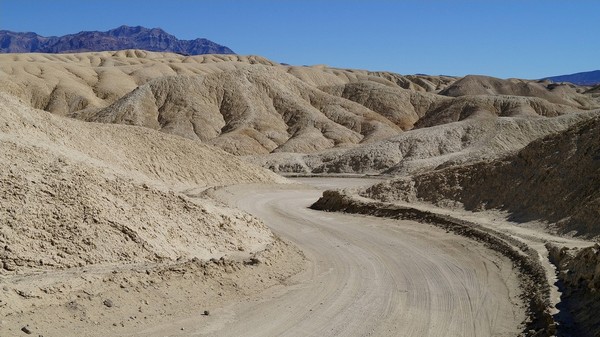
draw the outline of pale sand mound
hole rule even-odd
[[[244,182],[281,182],[282,178],[265,170],[250,166],[234,157],[211,146],[143,128],[119,125],[109,125],[83,122],[66,118],[59,118],[50,114],[28,108],[6,95],[0,95],[2,102],[2,111],[0,129],[3,133],[16,137],[37,147],[46,148],[79,161],[86,162],[99,167],[106,167],[133,178],[144,181],[155,180],[159,183],[165,183],[177,189],[211,185],[220,185]]]
[[[548,82],[538,82],[516,79],[504,80],[487,76],[469,75],[453,83],[440,92],[441,95],[456,97],[471,95],[504,95],[534,97],[542,98],[552,103],[567,105],[584,109],[598,108],[599,102],[585,95],[579,94],[576,86],[568,84],[559,84]]]
[[[597,116],[597,112],[570,114],[552,118],[518,118],[514,117],[492,118],[473,118],[462,121],[426,128],[411,130],[384,140],[349,149],[337,149],[313,154],[281,153],[264,156],[248,156],[243,159],[277,172],[292,173],[357,173],[403,175],[413,174],[438,168],[455,166],[485,160],[492,160],[518,151],[534,140],[552,133],[564,130],[578,122]]]
[[[460,79],[444,76],[413,75],[407,76],[386,72],[332,68],[325,66],[300,67],[281,65],[257,56],[207,55],[188,57],[174,54],[128,50],[114,52],[50,55],[44,54],[22,54],[0,55],[0,90],[16,95],[30,106],[88,121],[139,125],[211,144],[237,155],[251,155],[283,152],[314,153],[335,148],[347,148],[396,136],[403,130],[435,126],[477,117],[519,117],[556,116],[600,106],[593,94],[581,94],[581,87],[522,80],[502,80],[479,76],[470,76]]]
[[[392,73],[330,68],[326,66],[297,67],[280,65],[258,56],[212,55],[189,57],[173,54],[129,51],[56,55],[32,54],[0,55],[0,69],[4,74],[1,90],[15,93],[32,106],[90,121],[138,125],[214,145],[236,155],[271,155],[250,158],[253,162],[280,172],[329,173],[374,173],[407,174],[506,155],[521,148],[534,139],[563,129],[583,117],[561,117],[555,120],[538,119],[580,112],[600,105],[593,91],[582,95],[582,87],[524,80],[503,80],[480,76],[470,76],[460,79],[442,76],[404,76]],[[132,159],[121,166],[155,176],[160,169],[161,179],[176,183],[185,174],[176,168],[190,165],[188,152],[178,145],[169,150],[175,155],[163,158],[176,161],[177,165],[167,165],[124,149]],[[181,182],[202,185],[202,177],[211,171],[200,167],[197,172]],[[94,157],[116,164],[113,153],[118,144],[110,144],[110,152],[94,153]],[[84,145],[75,148],[87,153]],[[496,117],[516,117],[495,121]]]
[[[76,161],[57,153],[12,139],[6,139],[3,134],[0,156],[0,192],[2,196],[0,212],[0,246],[5,248],[0,252],[4,270],[0,272],[64,268],[111,263],[125,264],[147,262],[162,262],[196,258],[205,259],[236,255],[241,251],[249,253],[261,250],[273,241],[270,231],[259,221],[241,212],[219,207],[207,200],[197,202],[173,193],[138,184]]]
[[[179,75],[198,75],[215,73],[225,70],[236,70],[240,65],[259,64],[275,68],[290,74],[311,86],[337,85],[366,80],[378,81],[387,85],[422,91],[438,91],[457,79],[456,78],[428,76],[406,76],[385,72],[370,72],[363,70],[336,69],[319,66],[307,67],[284,66],[259,56],[221,55],[208,55],[186,56],[170,53],[151,52],[140,50],[124,50],[111,52],[96,52],[69,54],[0,54],[0,91],[15,95],[32,107],[58,114],[75,116],[107,106],[136,88],[155,78]]]
[[[405,75],[405,76],[394,73],[386,72],[369,72],[370,75],[381,77],[390,81],[402,88],[417,91],[438,93],[439,92],[460,78],[440,75],[438,76],[434,76],[421,74],[417,75]]]
[[[598,85],[589,89],[584,93],[589,94],[590,94],[594,97],[600,97],[600,85]]]
[[[532,117],[541,116],[552,117],[583,110],[571,105],[552,103],[544,99],[536,97],[503,96],[490,94],[484,95],[452,98],[434,94],[388,86],[372,81],[365,81],[334,86],[321,87],[322,90],[358,103],[384,116],[404,130],[434,126],[462,120],[472,117],[494,117],[498,116],[507,117]]]
[[[216,148],[197,142],[139,127],[89,123],[68,119],[26,107],[13,97],[0,93],[0,277],[2,285],[0,300],[0,336],[12,336],[28,333],[50,336],[85,336],[128,335],[176,317],[187,317],[281,284],[302,269],[304,261],[301,253],[275,237],[263,223],[246,213],[228,208],[199,195],[205,186],[251,182],[286,182],[267,170],[252,166]]]
[[[408,130],[413,128],[415,123],[427,113],[427,111],[439,101],[449,101],[451,99],[437,95],[414,90],[409,90],[401,88],[388,86],[372,81],[361,81],[363,82],[350,83],[342,85],[321,87],[322,90],[333,95],[339,96],[360,104],[384,116],[404,130]]]
[[[143,85],[105,109],[87,116],[87,120],[114,123],[139,125],[210,143],[236,155],[265,154],[275,152],[313,153],[336,147],[346,147],[372,142],[397,135],[402,129],[423,128],[473,118],[505,116],[520,117],[556,116],[582,110],[566,105],[555,104],[539,98],[507,96],[485,96],[453,98],[386,85],[370,79],[359,82],[316,88],[307,84],[276,67],[260,65],[239,65],[236,70],[195,77],[181,76],[160,78]]]
[[[426,115],[415,124],[415,128],[423,128],[467,119],[473,117],[536,117],[540,116],[549,117],[554,117],[570,113],[587,111],[574,106],[552,103],[544,99],[535,97],[527,97],[494,95],[480,95],[476,96],[468,96],[458,97],[449,101],[442,101],[427,111]],[[600,104],[596,104],[594,108],[599,108]]]
[[[379,140],[396,134],[401,130],[386,118],[361,105],[323,92],[276,68],[259,65],[247,65],[233,71],[225,71],[209,75],[192,77],[168,77],[155,80],[138,88],[112,105],[90,116],[88,120],[108,123],[135,124],[211,143],[233,154],[250,154],[276,152],[312,152],[333,147]]]
[[[105,107],[149,80],[165,76],[182,75],[193,75],[217,72],[226,69],[233,70],[240,64],[258,64],[275,65],[275,63],[259,56],[215,55],[186,56],[170,53],[149,52],[140,50],[123,50],[123,51],[68,54],[0,54],[0,90],[14,95],[20,98],[29,106],[62,115],[69,115],[85,109],[96,109]]]
[[[561,233],[574,231],[576,235],[591,237],[600,235],[598,220],[600,216],[600,116],[577,124],[564,131],[546,137],[531,143],[517,154],[498,160],[450,168],[394,180],[373,186],[366,191],[365,195],[381,200],[426,201],[441,204],[457,202],[470,210],[497,208],[510,212],[515,220],[524,221],[539,219],[555,223]]]
[[[231,256],[259,251],[274,240],[270,231],[258,221],[246,214],[221,207],[208,200],[186,197],[169,189],[249,182],[280,182],[284,180],[265,170],[251,166],[217,149],[199,143],[141,128],[88,123],[62,118],[23,106],[14,98],[0,93],[0,189],[2,197],[0,211],[0,242],[3,267],[0,273],[37,269],[60,268],[109,263],[161,262],[167,260]]]
[[[382,84],[389,87],[408,89],[413,91],[424,92],[439,92],[458,79],[457,77],[441,76],[417,75],[401,75],[393,72],[346,69],[332,68],[325,66],[297,67],[299,66],[285,66],[287,72],[301,80],[305,83],[317,87],[322,87],[338,85],[343,85],[348,83],[365,82],[372,82]]]

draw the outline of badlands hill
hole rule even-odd
[[[192,40],[181,40],[159,28],[147,28],[139,26],[132,27],[124,25],[106,32],[92,31],[83,31],[78,33],[61,36],[44,37],[31,32],[25,33],[13,32],[4,30],[0,30],[0,53],[65,53],[99,51],[111,51],[129,49],[140,49],[152,51],[171,52],[187,55],[210,54],[233,54],[232,50],[209,40],[201,38]]]
[[[283,182],[281,178],[263,169],[252,166],[220,150],[200,143],[138,127],[87,123],[53,115],[26,107],[15,98],[5,94],[0,94],[0,189],[2,197],[0,201],[0,239],[2,268],[0,274],[106,264],[154,263],[196,258],[204,259],[219,258],[226,254],[233,256],[260,251],[274,240],[270,231],[261,223],[247,214],[220,206],[207,199],[191,198],[185,194],[193,194],[207,186],[249,182]]]
[[[273,153],[269,155],[247,156],[246,160],[270,169],[276,172],[313,174],[332,173],[349,173],[379,175],[408,175],[446,167],[457,166],[484,160],[490,160],[514,153],[536,139],[557,132],[562,131],[575,124],[598,115],[598,111],[568,114],[550,118],[505,117],[495,118],[475,118],[426,128],[411,130],[383,140],[351,148],[333,149],[312,154],[294,153]]]
[[[365,191],[363,195],[382,200],[423,201],[445,205],[457,203],[469,210],[490,209],[499,209],[509,212],[512,218],[519,221],[542,220],[557,224],[558,230],[563,233],[573,232],[578,235],[592,237],[600,235],[600,228],[597,220],[600,216],[600,118],[597,114],[594,118],[578,123],[565,130],[534,141],[516,154],[501,159],[444,169],[385,182],[371,187]]]
[[[552,103],[582,108],[587,108],[598,104],[587,96],[579,94],[585,89],[567,83],[538,82],[516,79],[503,80],[485,76],[481,76],[469,75],[455,82],[440,92],[441,95],[456,97],[471,95],[500,95],[530,97],[537,97]]]
[[[91,116],[88,120],[112,123],[140,125],[189,138],[202,140],[218,146],[233,154],[249,154],[279,152],[299,152],[306,153],[334,147],[387,138],[401,132],[400,128],[386,118],[359,104],[326,93],[305,83],[293,76],[273,67],[253,65],[203,76],[161,78],[139,87],[112,105]]]
[[[216,146],[232,154],[247,155],[247,159],[275,170],[311,173],[330,172],[409,173],[421,165],[434,168],[445,163],[464,163],[506,154],[519,149],[534,139],[563,129],[598,112],[600,97],[584,88],[542,81],[504,80],[481,76],[454,77],[419,75],[405,76],[393,73],[331,68],[324,66],[300,67],[282,65],[257,56],[219,55],[186,56],[128,49],[128,51],[55,55],[41,54],[0,55],[0,89],[18,97],[32,107],[87,121],[138,125]]]
[[[193,75],[217,72],[226,69],[235,69],[236,65],[250,63],[275,64],[259,56],[217,55],[184,56],[171,53],[157,53],[138,50],[124,50],[126,51],[71,54],[0,54],[0,90],[21,98],[26,104],[34,108],[44,110],[60,115],[71,115],[105,107],[150,80],[166,76],[183,75]]]
[[[590,88],[587,92],[586,90],[586,94],[590,94],[593,96],[591,97],[596,97],[596,98],[600,96],[600,85],[597,85],[597,86]]]
[[[236,155],[247,155],[280,152],[311,153],[333,148],[340,148],[369,143],[394,136],[404,130],[440,125],[473,117],[495,116],[556,116],[598,106],[595,99],[575,92],[559,95],[543,88],[548,99],[536,97],[487,95],[483,96],[450,98],[432,93],[407,89],[375,79],[362,79],[341,85],[311,86],[279,67],[264,65],[241,65],[236,69],[192,78],[179,76],[154,80],[140,87],[105,109],[90,116],[86,120],[140,125],[208,142]],[[563,95],[573,100],[562,99]]]

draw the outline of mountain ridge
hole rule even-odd
[[[216,54],[234,54],[232,49],[204,38],[199,38],[192,40],[181,40],[159,28],[147,28],[140,26],[131,26],[124,25],[104,32],[100,31],[83,31],[73,34],[45,37],[33,32],[14,32],[6,30],[0,30],[0,53],[20,53],[27,52],[50,53],[59,53],[120,50],[127,49],[141,49],[150,51],[171,52],[187,55]]]
[[[554,76],[544,78],[543,80],[550,80],[554,82],[567,82],[572,83],[577,85],[594,86],[600,84],[600,70],[592,70],[594,71],[581,72],[570,74]]]

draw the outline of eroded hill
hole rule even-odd
[[[600,118],[597,116],[589,120],[578,123],[565,130],[534,141],[516,154],[500,159],[439,170],[390,181],[372,187],[365,191],[365,195],[382,200],[425,201],[444,205],[457,203],[469,210],[490,209],[498,209],[506,211],[516,220],[520,222],[539,220],[555,223],[562,234],[571,232],[584,237],[594,237],[600,235],[597,219],[600,215]]]
[[[219,55],[185,56],[136,50],[128,51],[55,55],[39,54],[0,55],[1,90],[17,96],[32,107],[88,121],[142,126],[216,146],[233,154],[250,156],[251,161],[279,171],[310,173],[354,173],[358,172],[403,174],[418,171],[417,166],[434,167],[444,164],[472,162],[516,151],[534,139],[569,126],[575,121],[598,112],[600,99],[594,91],[568,84],[513,79],[505,80],[482,76],[455,77],[420,75],[405,76],[394,73],[332,68],[325,66],[302,67],[282,65],[257,56]],[[486,141],[494,148],[495,137],[504,143],[500,151],[485,152]],[[573,114],[581,117],[556,117]],[[479,150],[471,151],[475,143]]]
[[[30,270],[62,268],[108,263],[158,262],[195,258],[207,259],[233,253],[259,251],[274,240],[269,230],[257,220],[245,214],[222,207],[207,199],[187,198],[184,193],[208,186],[248,182],[283,182],[282,178],[260,168],[251,166],[232,156],[207,145],[137,127],[96,124],[67,119],[25,107],[12,97],[0,93],[1,107],[0,122],[1,152],[0,187],[2,194],[0,213],[0,242],[3,247],[1,273]]]

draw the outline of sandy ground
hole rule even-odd
[[[288,281],[289,286],[274,287],[260,296],[223,306],[206,320],[185,319],[153,330],[152,336],[162,336],[174,326],[185,326],[186,335],[195,336],[479,336],[517,336],[524,314],[518,304],[518,281],[507,259],[467,239],[452,235],[433,227],[411,222],[315,211],[306,208],[320,196],[322,189],[363,184],[374,182],[363,179],[339,179],[305,178],[300,181],[317,185],[317,189],[298,186],[274,187],[251,185],[239,186],[216,192],[222,197],[264,220],[276,234],[290,240],[303,250],[309,262],[308,268]]]
[[[186,261],[157,269],[147,265],[129,266],[123,270],[109,266],[95,270],[73,270],[74,275],[44,274],[36,282],[18,276],[6,281],[5,291],[21,290],[22,296],[33,295],[24,310],[0,321],[0,336],[26,336],[19,328],[27,323],[36,336],[235,336],[516,336],[525,315],[519,300],[518,280],[509,260],[477,243],[434,227],[413,222],[315,211],[308,208],[326,188],[353,187],[375,182],[371,179],[337,178],[302,178],[295,180],[312,185],[240,185],[212,191],[213,196],[258,216],[279,236],[302,250],[302,255],[286,243],[278,243],[253,266],[233,261],[214,262]],[[49,295],[34,297],[39,292],[27,288],[42,284],[53,292],[70,294],[61,305],[48,306]],[[203,315],[203,310],[210,310],[210,315]],[[111,299],[110,307],[103,302]]]
[[[280,241],[276,242],[255,258],[260,262],[250,264],[227,258],[212,261],[190,260],[175,263],[109,264],[85,268],[73,268],[66,271],[46,272],[35,275],[29,274],[3,278],[0,283],[0,336],[26,336],[25,327],[35,336],[53,337],[84,336],[188,336],[190,332],[184,330],[187,325],[179,320],[184,317],[205,328],[211,324],[213,315],[222,317],[219,310],[212,310],[244,298],[253,297],[271,287],[286,284],[289,277],[303,270],[304,256],[294,248]],[[5,310],[7,303],[11,310]],[[209,310],[210,316],[203,313]]]

